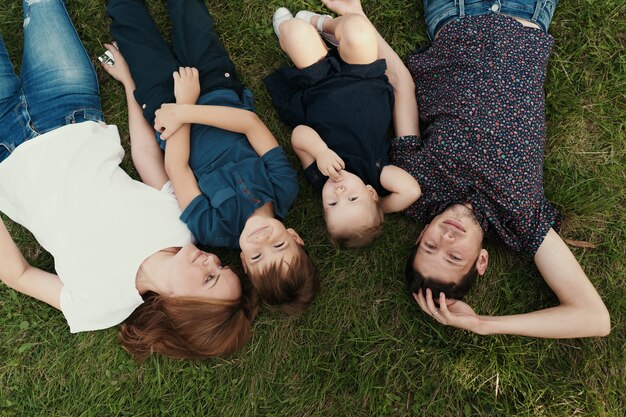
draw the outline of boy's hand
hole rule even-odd
[[[155,112],[154,130],[161,132],[161,139],[166,140],[180,128],[185,122],[183,119],[184,110],[183,109],[184,105],[168,103],[162,105],[160,109]]]
[[[316,159],[318,168],[322,174],[334,180],[339,180],[341,177],[340,171],[345,168],[345,163],[335,152],[330,149],[327,149],[319,153]]]
[[[110,75],[115,79],[123,84],[125,87],[134,89],[135,85],[127,63],[113,41],[113,44],[104,43],[104,45],[109,52],[113,55],[114,65],[112,66],[105,63],[100,63],[100,66]]]
[[[179,67],[179,71],[173,73],[174,83],[174,92],[177,104],[195,104],[198,99],[200,92],[199,72],[196,68],[186,67]]]
[[[350,14],[352,13],[365,15],[364,14],[360,0],[322,0],[323,4],[329,9],[339,15]]]

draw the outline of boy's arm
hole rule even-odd
[[[171,181],[180,209],[184,210],[201,192],[194,174],[189,165],[190,145],[190,135],[191,125],[188,123],[184,123],[170,136],[166,144],[165,161],[165,169]],[[196,68],[180,67],[178,72],[173,72],[175,94],[177,105],[192,105],[197,101],[200,91],[199,74]],[[157,111],[157,118],[159,117],[160,111]]]
[[[291,144],[303,167],[306,168],[316,161],[318,168],[323,175],[336,179],[340,178],[339,172],[346,167],[344,162],[335,152],[330,149],[315,130],[305,125],[299,125],[292,132]]]
[[[2,219],[0,219],[0,279],[8,286],[20,292],[45,302],[50,305],[60,310],[60,296],[63,285],[58,276],[44,271],[29,265],[15,244],[8,231]]]
[[[184,124],[189,123],[202,124],[216,127],[221,129],[244,134],[257,154],[261,157],[268,151],[278,146],[278,143],[270,131],[254,112],[225,106],[164,104],[158,112],[155,121],[155,128],[161,131],[161,139],[167,139]]]
[[[396,136],[420,135],[418,120],[418,111],[417,102],[415,98],[415,85],[410,73],[398,55],[388,44],[377,31],[377,46],[379,59],[385,59],[387,66],[387,70],[386,74],[394,90],[395,100],[393,115],[394,130]],[[350,14],[359,14],[365,16],[360,0],[322,0],[325,6],[339,15]]]
[[[543,278],[556,295],[560,304],[554,307],[523,314],[504,316],[477,316],[467,304],[456,300],[451,306],[447,306],[442,292],[439,312],[436,308],[429,293],[426,299],[420,295],[415,297],[421,307],[443,324],[470,330],[480,334],[509,334],[548,338],[567,338],[605,336],[610,332],[610,316],[602,300],[571,252],[564,242],[554,230],[550,229],[534,258],[536,264]]]
[[[381,199],[381,203],[384,213],[398,212],[408,207],[416,201],[421,195],[421,189],[416,179],[404,170],[393,165],[387,165],[382,170],[380,178],[381,185],[387,190],[391,192],[391,194]]]
[[[155,131],[143,116],[142,110],[134,96],[135,85],[126,62],[118,49],[113,45],[105,43],[105,47],[113,54],[115,62],[113,66],[104,63],[100,66],[114,78],[123,84],[127,101],[129,130],[133,163],[142,181],[153,188],[160,189],[169,179],[165,171],[163,153],[155,139]]]

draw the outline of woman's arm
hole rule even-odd
[[[393,165],[388,165],[383,168],[380,178],[381,185],[392,194],[382,198],[381,202],[384,213],[398,212],[408,207],[416,201],[421,195],[421,189],[416,179],[404,170]]]
[[[316,131],[308,126],[304,125],[299,125],[292,132],[291,144],[303,167],[306,168],[316,161],[318,168],[323,175],[335,179],[341,178],[339,172],[346,167],[344,162],[335,152],[330,149]]]
[[[450,305],[446,305],[445,296],[441,293],[439,310],[434,304],[429,289],[425,298],[421,294],[415,295],[416,300],[423,310],[432,315],[440,323],[472,331],[481,334],[509,334],[548,338],[570,338],[600,336],[607,336],[610,331],[610,317],[606,306],[567,246],[554,230],[550,229],[534,258],[536,265],[549,287],[555,292],[560,304],[554,307],[523,314],[504,316],[477,316],[468,305],[460,301],[447,300]]]
[[[60,310],[60,295],[63,285],[58,276],[30,266],[23,256],[11,237],[3,221],[0,218],[0,278],[6,285],[15,290],[45,302],[50,305]]]
[[[134,97],[135,84],[127,64],[119,50],[113,45],[105,43],[105,47],[113,54],[115,62],[113,66],[104,63],[100,66],[115,79],[123,84],[127,101],[129,130],[131,145],[131,155],[136,169],[144,183],[156,189],[161,189],[169,179],[165,170],[163,153],[155,139],[155,131],[145,119],[141,108]]]

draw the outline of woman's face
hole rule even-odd
[[[230,268],[222,266],[220,260],[216,255],[199,250],[194,244],[187,244],[174,256],[170,278],[170,290],[172,296],[182,296],[230,300],[234,300],[239,298],[241,294],[241,287],[239,278]]]

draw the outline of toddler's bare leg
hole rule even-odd
[[[357,14],[349,14],[324,22],[324,31],[328,33],[333,33],[339,42],[339,52],[342,59],[346,62],[352,64],[368,64],[373,62],[378,59],[377,36],[377,31],[365,16]]]
[[[284,22],[280,25],[280,45],[282,49],[291,59],[294,64],[297,68],[305,68],[319,61],[326,56],[328,49],[314,27],[300,19],[291,19]]]

